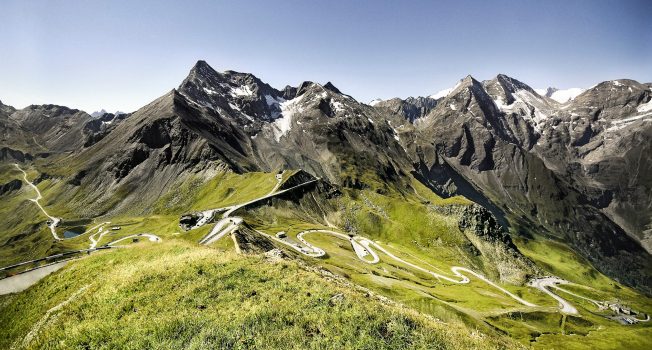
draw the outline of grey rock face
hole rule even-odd
[[[17,179],[14,179],[4,184],[0,184],[0,196],[18,190],[22,187],[22,181]]]
[[[401,115],[406,119],[412,123],[428,114],[437,104],[437,100],[429,97],[409,97],[404,100],[397,98],[378,102],[373,106],[377,108],[381,108],[389,110],[389,112]]]
[[[279,102],[284,100],[283,93],[262,82],[252,74],[229,71],[219,73],[203,61],[198,61],[191,71],[189,75],[178,88],[179,93],[185,96],[190,101],[199,105],[231,116],[238,119],[240,123],[258,131],[261,121],[270,121],[276,119],[280,114]]]
[[[524,84],[499,74],[496,79],[480,83],[467,77],[458,88],[438,103],[437,107],[416,126],[420,134],[412,156],[420,164],[417,170],[433,189],[441,191],[441,179],[446,179],[446,188],[459,187],[485,198],[493,204],[486,207],[502,213],[513,226],[558,237],[567,241],[602,271],[631,285],[635,285],[650,292],[649,254],[641,248],[640,230],[633,229],[629,235],[615,222],[629,219],[618,219],[619,209],[624,207],[622,198],[627,198],[628,211],[640,214],[639,228],[650,220],[649,176],[641,176],[630,167],[615,164],[635,164],[629,157],[630,152],[639,155],[636,162],[647,169],[649,161],[648,153],[639,153],[650,148],[650,139],[641,136],[624,139],[601,134],[622,127],[622,133],[646,135],[650,125],[648,115],[638,110],[649,100],[650,89],[633,81],[605,82],[584,93],[568,104],[562,105],[540,96]],[[461,181],[450,183],[456,177],[436,169],[451,169],[462,177]],[[621,181],[630,178],[626,185]]]
[[[460,216],[458,224],[460,230],[471,229],[475,234],[477,236],[487,241],[502,244],[510,249],[517,250],[509,235],[495,219],[489,211],[483,207],[478,205],[470,205],[472,206],[465,207]]]

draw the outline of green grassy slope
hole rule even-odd
[[[619,341],[633,349],[644,349],[652,341],[647,335],[652,328],[652,324],[622,325],[599,315],[609,315],[583,300],[570,295],[563,296],[580,310],[580,315],[562,322],[563,317],[557,310],[557,302],[538,290],[527,286],[502,283],[503,287],[539,306],[535,308],[523,306],[494,288],[473,278],[471,284],[461,285],[441,281],[415,270],[380,253],[381,262],[373,266],[358,260],[347,241],[320,232],[305,236],[306,240],[326,251],[327,257],[311,261],[358,284],[445,321],[464,322],[470,327],[499,332],[535,347],[550,348],[552,344],[564,344],[569,348],[583,348],[586,336],[590,336],[595,349],[610,349]],[[498,282],[499,276],[493,265],[497,262],[509,265],[511,261],[494,261],[469,249],[470,240],[458,229],[456,217],[436,209],[452,205],[469,205],[465,198],[442,199],[414,183],[414,192],[389,189],[368,179],[369,188],[362,190],[344,190],[343,196],[333,200],[338,211],[327,214],[328,222],[338,227],[334,229],[343,233],[347,227],[358,234],[374,239],[394,254],[409,262],[428,268],[439,273],[451,275],[450,266],[469,267]],[[649,312],[652,308],[652,300],[604,276],[564,245],[538,237],[529,241],[515,239],[515,243],[524,254],[537,264],[544,274],[556,275],[584,286],[579,294],[599,300],[619,301],[640,311]],[[296,240],[296,234],[304,230],[317,228],[330,229],[318,215],[312,215],[307,204],[277,203],[276,207],[263,207],[246,215],[246,219],[259,229],[270,234],[285,230],[290,238]],[[623,335],[615,338],[616,331]]]
[[[58,178],[45,179],[37,184],[43,196],[41,203],[51,215],[62,218],[63,222],[57,231],[61,237],[66,229],[74,227],[78,232],[92,227],[101,222],[111,221],[112,225],[123,226],[122,230],[105,236],[100,245],[130,234],[149,232],[155,232],[162,236],[178,234],[178,218],[184,213],[222,207],[248,201],[266,194],[276,185],[275,174],[254,172],[240,175],[231,172],[217,174],[207,181],[195,176],[170,186],[170,190],[155,202],[152,213],[147,214],[130,212],[120,213],[109,216],[95,217],[84,208],[79,208],[76,204],[84,194],[83,188],[70,193],[66,182]],[[68,250],[89,248],[89,233],[63,241],[55,241],[45,223],[47,219],[35,204],[28,199],[35,198],[36,192],[24,182],[21,189],[0,197],[0,266],[6,266],[21,261],[38,258],[59,253]],[[23,180],[22,175],[11,163],[1,163],[0,168],[0,177],[4,183],[14,179]],[[44,170],[39,167],[22,165],[32,181],[40,176]],[[116,193],[108,203],[118,203],[120,194]],[[292,172],[286,172],[283,176],[288,176]]]
[[[329,281],[291,261],[269,261],[261,256],[239,256],[232,253],[221,253],[178,240],[171,240],[160,244],[140,243],[126,249],[101,252],[75,262],[23,293],[0,297],[0,323],[4,325],[0,347],[71,349],[76,348],[233,348],[246,349],[257,348],[408,349],[516,348],[518,344],[470,329],[459,323],[443,323],[423,316],[409,309],[380,301],[337,281]]]

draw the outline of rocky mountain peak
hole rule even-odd
[[[528,85],[508,76],[503,74],[498,74],[494,80],[502,87],[505,92],[514,93],[520,90],[525,90],[534,93],[536,92],[529,86]]]
[[[107,113],[109,113],[104,109],[100,109],[102,110],[92,112],[90,115],[94,118],[100,117]]]
[[[458,89],[460,88],[473,86],[477,84],[477,85],[481,84],[471,75],[468,75],[459,81],[461,82],[457,88]]]
[[[0,100],[0,115],[4,114],[8,115],[16,111],[17,110],[13,107],[8,105],[3,104]]]
[[[341,91],[336,87],[329,81],[324,86],[324,88],[333,92],[341,94]]]
[[[310,81],[303,81],[296,89],[295,97],[298,96],[305,94],[309,89],[317,87],[320,87],[320,85],[314,82]]]
[[[620,79],[616,80],[606,81],[598,84],[593,87],[586,90],[573,99],[573,108],[592,108],[592,106],[599,106],[594,102],[597,100],[602,102],[599,105],[603,108],[615,108],[628,107],[618,111],[628,114],[640,104],[646,102],[652,94],[652,91],[648,86],[629,79]]]
[[[429,97],[420,97],[409,97],[404,100],[398,98],[394,98],[387,100],[382,100],[378,99],[371,102],[370,105],[377,108],[381,108],[400,115],[412,123],[428,114],[437,104],[437,99]]]
[[[206,61],[202,60],[198,60],[194,66],[192,68],[189,75],[209,76],[218,74]]]
[[[179,93],[196,105],[213,110],[218,113],[225,113],[243,125],[252,125],[265,120],[273,120],[280,115],[279,103],[285,99],[286,92],[276,90],[252,74],[228,70],[220,73],[215,70],[204,61],[199,60],[191,70],[188,76],[179,87]]]

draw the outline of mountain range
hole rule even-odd
[[[65,198],[76,198],[74,206],[89,216],[114,215],[125,211],[150,213],[152,204],[176,182],[191,174],[210,174],[223,168],[238,173],[284,169],[301,169],[334,185],[346,187],[365,187],[364,174],[369,172],[402,191],[409,191],[406,176],[411,175],[442,197],[463,195],[488,208],[509,230],[521,236],[543,235],[568,244],[606,275],[648,293],[652,292],[649,255],[652,251],[652,176],[652,94],[651,85],[625,79],[602,82],[563,104],[555,100],[552,88],[543,95],[516,79],[503,75],[481,82],[468,75],[449,90],[434,96],[376,101],[373,106],[358,102],[329,83],[321,84],[308,81],[278,90],[247,73],[216,71],[204,61],[198,61],[181,85],[133,113],[116,115],[106,113],[97,118],[78,110],[52,105],[30,106],[21,110],[0,104],[0,121],[2,128],[0,160],[23,161],[37,158],[54,160],[47,167],[65,183]],[[120,193],[122,198],[116,205],[115,194]],[[73,174],[61,169],[75,169]]]
[[[0,337],[0,347],[93,347],[99,336],[110,347],[248,347],[260,341],[272,348],[282,347],[290,336],[297,347],[374,348],[482,348],[648,348],[652,282],[652,84],[623,79],[602,82],[586,90],[537,90],[503,73],[482,82],[469,75],[435,95],[360,102],[331,83],[304,82],[278,90],[249,73],[216,70],[199,60],[179,86],[132,113],[92,113],[57,105],[33,105],[19,110],[0,102],[0,271],[0,321],[8,325],[6,337]],[[39,276],[26,284],[12,281]]]

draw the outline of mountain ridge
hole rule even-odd
[[[650,213],[645,203],[652,198],[652,186],[643,173],[635,173],[624,189],[617,180],[633,171],[634,152],[620,158],[623,149],[648,150],[651,144],[644,136],[651,128],[646,108],[652,96],[649,86],[629,80],[606,81],[588,90],[563,106],[519,81],[502,74],[482,83],[469,75],[438,100],[429,97],[384,101],[369,107],[344,94],[330,82],[323,85],[307,82],[278,91],[251,74],[232,71],[217,72],[204,61],[198,61],[178,88],[129,115],[96,129],[86,128],[92,118],[83,112],[66,112],[69,120],[79,121],[83,127],[67,128],[94,141],[20,146],[27,151],[69,155],[78,172],[67,175],[63,169],[51,169],[67,180],[70,193],[85,191],[92,194],[78,203],[90,214],[116,213],[137,208],[146,214],[157,198],[150,193],[164,193],[171,185],[195,174],[208,174],[221,168],[240,173],[300,168],[339,186],[366,186],[363,174],[370,173],[403,191],[410,191],[406,176],[412,173],[436,193],[445,196],[462,194],[481,203],[513,230],[542,232],[570,244],[601,271],[649,293],[652,289],[649,269]],[[25,121],[44,119],[49,107],[40,107],[38,115],[31,116],[22,109],[0,119],[29,135],[43,132]],[[112,204],[117,193],[127,193],[118,206]],[[652,166],[649,156],[643,159],[643,169]],[[603,135],[620,135],[616,143]],[[14,141],[7,139],[3,146],[12,147]],[[631,164],[618,170],[619,161]],[[640,135],[628,142],[627,135]],[[605,170],[590,170],[596,164]],[[50,132],[63,135],[58,128]]]

